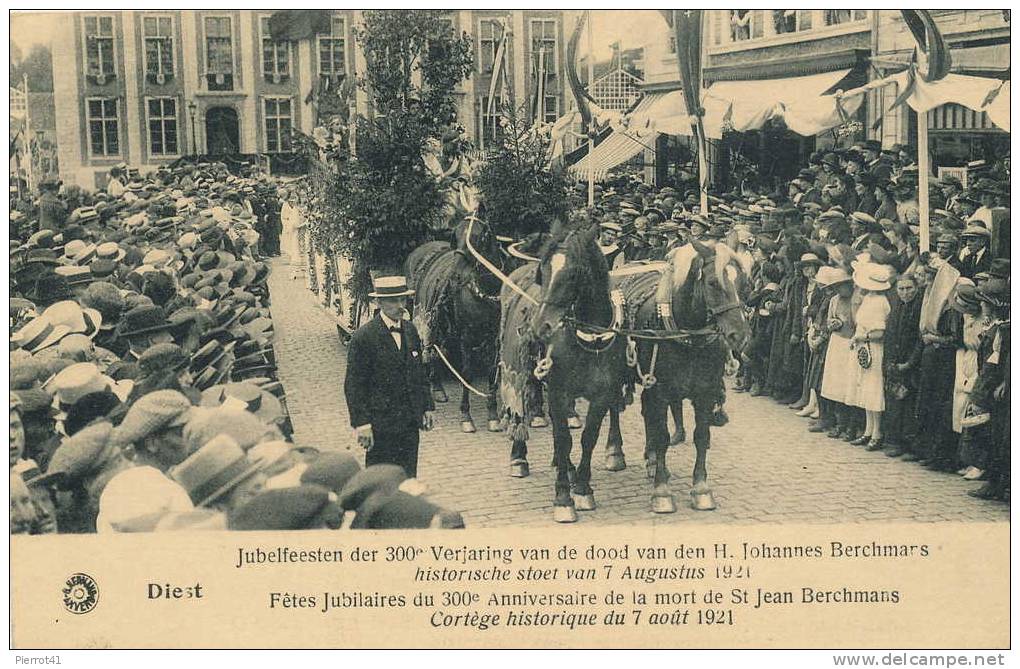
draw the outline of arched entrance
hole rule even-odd
[[[237,111],[231,107],[213,107],[207,110],[205,120],[206,142],[206,149],[208,154],[234,154],[239,153],[239,125]]]

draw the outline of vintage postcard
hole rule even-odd
[[[1010,10],[990,9],[268,9],[264,8],[14,10],[10,14],[10,645],[26,662],[52,649],[502,648],[865,649],[832,662],[1002,664],[1010,643]]]

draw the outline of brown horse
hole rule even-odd
[[[502,292],[502,312],[500,332],[500,394],[509,419],[508,438],[512,441],[511,476],[528,475],[527,448],[528,426],[540,385],[544,381],[553,434],[554,462],[557,472],[554,502],[554,519],[558,522],[575,522],[577,510],[595,509],[591,478],[591,459],[605,415],[611,407],[619,407],[626,370],[623,338],[586,329],[578,323],[609,327],[623,317],[610,299],[607,264],[596,242],[597,226],[581,229],[556,231],[546,245],[539,263],[523,266],[512,273],[509,280],[527,296],[507,285]],[[576,471],[570,459],[572,440],[568,420],[575,398],[585,397],[590,403],[581,437],[582,455]]]
[[[488,225],[476,218],[471,225],[465,218],[454,229],[454,245],[440,241],[427,243],[415,249],[408,258],[405,267],[410,286],[416,291],[414,299],[414,322],[420,333],[430,366],[430,375],[437,400],[445,401],[446,396],[435,368],[443,363],[431,349],[434,345],[462,378],[461,431],[472,434],[476,429],[470,410],[470,396],[473,391],[485,394],[488,417],[487,429],[493,432],[501,431],[496,406],[495,370],[499,315],[500,280],[481,264],[469,248],[468,231],[470,227],[470,246],[488,260],[499,262],[497,242]],[[484,391],[465,385],[476,377],[485,377]]]
[[[696,510],[710,510],[716,506],[707,478],[707,454],[714,408],[724,400],[723,375],[730,351],[741,351],[749,336],[749,328],[745,320],[735,281],[726,268],[736,262],[733,252],[723,244],[708,246],[696,241],[680,248],[650,291],[647,282],[634,281],[621,283],[632,317],[627,325],[648,335],[633,336],[628,362],[634,366],[643,385],[641,400],[646,435],[645,458],[647,471],[654,480],[652,510],[661,513],[674,512],[675,506],[668,484],[670,475],[664,457],[670,441],[667,422],[669,404],[685,398],[690,399],[695,411],[694,443],[697,453],[692,480],[692,504]],[[608,447],[607,467],[622,463],[622,450]]]

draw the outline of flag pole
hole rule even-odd
[[[918,190],[919,218],[919,252],[923,253],[930,250],[929,203],[929,172],[930,174],[928,143],[928,112],[917,112],[917,129],[918,171],[919,171]]]
[[[594,139],[594,124],[592,121],[586,130],[588,135],[588,150],[587,154],[588,172],[588,207],[594,207],[594,165],[593,161]],[[591,95],[593,90],[594,66],[594,58],[592,24],[592,17],[591,10],[586,10],[587,14],[588,79],[588,94]]]
[[[25,100],[25,129],[24,133],[25,141],[26,167],[25,172],[28,191],[31,193],[33,188],[33,175],[30,116],[29,103],[29,91],[27,73],[23,73],[23,84]]]

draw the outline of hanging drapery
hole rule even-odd
[[[862,102],[862,98],[849,98],[842,101],[842,114],[837,104],[837,96],[824,94],[849,74],[849,68],[829,72],[792,78],[745,81],[720,81],[707,88],[704,97],[706,131],[709,136],[717,136],[724,128],[742,132],[761,128],[769,119],[782,119],[791,131],[804,136],[812,136],[842,124],[847,116],[854,114]]]

